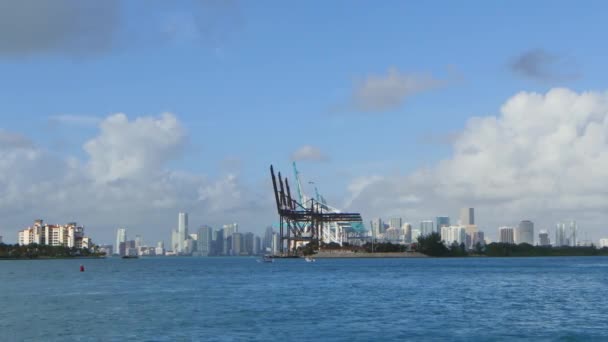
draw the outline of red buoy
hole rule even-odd
[[[84,272],[85,270],[84,265],[80,265],[80,272]]]

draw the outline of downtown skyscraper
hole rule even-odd
[[[470,225],[475,225],[475,221],[474,208],[462,208],[460,212],[460,224],[465,226]]]
[[[188,214],[184,212],[180,212],[178,215],[178,219],[177,240],[178,238],[177,245],[177,253],[184,253],[185,249],[186,240],[188,236]]]
[[[116,239],[116,244],[114,248],[115,254],[122,255],[124,255],[124,244],[126,241],[127,237],[125,228],[120,228],[117,230]],[[121,243],[123,244],[122,247],[122,251],[121,248]]]

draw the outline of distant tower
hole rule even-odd
[[[412,243],[412,228],[411,224],[407,223],[404,223],[402,229],[404,233],[404,242],[407,243]]]
[[[143,245],[143,241],[141,235],[136,235],[135,238],[135,248],[138,248],[142,246]]]
[[[377,218],[373,220],[371,224],[372,226],[372,235],[378,237],[379,235],[384,233],[384,225],[381,219],[382,218]]]
[[[462,208],[460,214],[460,224],[463,225],[475,225],[475,221],[474,208]]]
[[[541,230],[539,233],[539,245],[542,246],[550,246],[550,244],[549,233],[545,230]]]
[[[126,229],[122,228],[117,229],[116,241],[116,245],[114,249],[116,253],[117,254],[122,255],[120,256],[124,255],[124,244],[126,241]],[[120,245],[121,247],[121,243],[123,243],[123,247],[121,251]]]
[[[390,228],[401,229],[402,223],[402,218],[400,217],[392,217],[394,218],[390,218],[389,223]]]
[[[273,230],[272,226],[268,226],[265,231],[264,237],[262,243],[262,250],[265,252],[270,252],[272,248]]]
[[[570,246],[577,246],[577,225],[575,221],[571,221],[569,225],[570,231],[569,230],[570,236]]]
[[[211,255],[213,242],[212,239],[212,233],[213,231],[211,227],[207,226],[202,226],[198,232],[198,239],[197,243],[198,255],[203,256],[207,256]]]
[[[431,220],[424,220],[420,222],[420,229],[421,235],[425,236],[431,234],[434,230],[434,222]]]
[[[532,245],[534,245],[534,222],[527,220],[523,220],[525,221],[521,221],[515,231],[514,240],[516,244],[525,243]]]
[[[188,236],[188,214],[181,211],[178,215],[178,249],[177,253],[183,253],[185,249],[185,242]]]
[[[449,227],[450,225],[450,218],[446,216],[438,216],[440,217],[436,217],[436,232],[440,234],[441,232],[441,228],[444,227]]]
[[[514,229],[511,227],[506,227],[502,226],[504,227],[499,227],[499,242],[502,243],[506,243],[513,244],[514,242]]]
[[[556,225],[556,231],[555,236],[556,234],[555,246],[576,246],[577,242],[577,225],[575,221],[571,221],[569,222],[558,222]]]

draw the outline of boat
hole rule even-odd
[[[126,255],[121,257],[123,258],[121,259],[138,259],[138,256],[134,255]]]
[[[272,263],[274,262],[274,258],[272,256],[268,255],[264,255],[261,259],[258,259],[258,262],[268,263]]]
[[[308,262],[315,262],[317,261],[313,258],[309,257],[305,257],[305,261]]]

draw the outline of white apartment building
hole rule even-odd
[[[441,229],[441,238],[445,244],[449,246],[455,242],[458,244],[466,243],[466,226],[442,226]]]
[[[90,238],[84,236],[84,228],[74,223],[69,223],[65,225],[56,225],[44,224],[43,220],[36,220],[32,226],[18,232],[18,239],[19,245],[26,245],[34,243],[42,245],[61,246],[80,248],[88,248],[92,247],[92,242]]]

